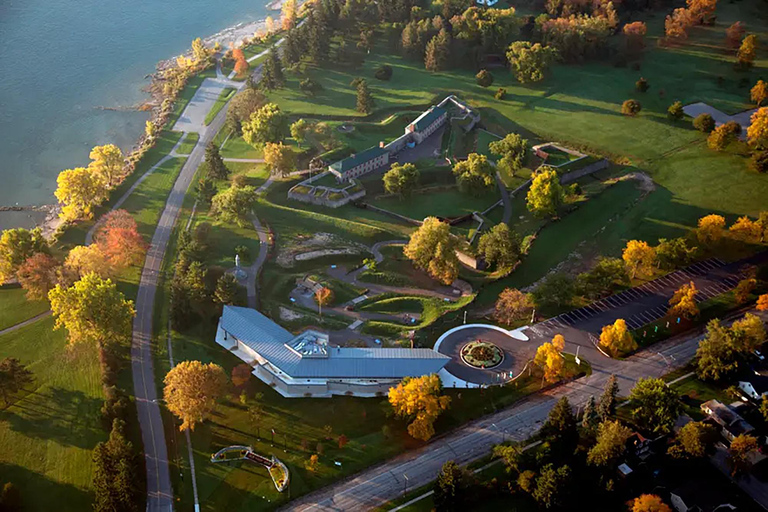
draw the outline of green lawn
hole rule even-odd
[[[28,301],[24,290],[20,287],[16,285],[2,285],[0,288],[0,316],[0,330],[7,328],[27,320],[48,310],[49,306],[48,302],[44,300],[40,301]]]
[[[341,142],[351,147],[356,151],[362,151],[373,146],[378,146],[380,142],[388,143],[402,135],[406,126],[418,116],[421,112],[415,111],[410,112],[400,112],[389,116],[382,121],[377,123],[365,122],[353,122],[354,130],[350,132],[342,132],[336,131],[335,135]],[[329,122],[328,124],[335,129],[342,125],[342,122]]]
[[[34,383],[15,398],[10,407],[0,406],[0,482],[13,482],[21,491],[25,510],[51,510],[82,511],[91,509],[92,450],[98,442],[107,439],[100,421],[100,410],[103,398],[96,350],[83,346],[71,351],[66,345],[65,331],[53,331],[53,320],[48,318],[7,335],[0,337],[0,359],[11,356],[20,359],[34,374]]]
[[[498,157],[498,156],[492,153],[489,148],[490,143],[500,140],[503,138],[495,134],[479,128],[476,132],[476,141],[475,152],[487,156],[491,160],[495,161]]]
[[[221,149],[221,156],[224,158],[246,158],[250,159],[263,158],[263,148],[256,148],[245,142],[242,137],[232,134],[226,141]]]
[[[208,113],[206,115],[204,122],[206,126],[210,124],[216,116],[226,104],[234,95],[236,92],[236,88],[226,87],[220,93],[218,97]]]
[[[244,162],[225,162],[232,175],[244,174],[248,179],[248,185],[259,187],[269,178],[270,172],[267,166],[263,164]]]
[[[419,192],[414,194],[407,198],[392,197],[379,199],[372,201],[373,205],[417,220],[421,220],[429,216],[450,217],[459,217],[477,211],[482,212],[500,199],[496,186],[489,188],[487,193],[479,197],[463,193],[454,187],[443,190]]]
[[[188,132],[182,142],[177,149],[177,153],[181,155],[189,155],[195,147],[199,139],[199,134],[196,132]]]

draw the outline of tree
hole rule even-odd
[[[600,420],[598,409],[593,395],[590,397],[583,411],[581,425],[583,429],[590,433],[594,433],[598,427]]]
[[[637,91],[643,93],[647,92],[650,87],[647,80],[642,77],[636,81],[635,86]]]
[[[112,264],[99,246],[95,244],[88,246],[77,246],[70,250],[64,262],[64,268],[77,278],[81,278],[87,274],[92,273],[103,279],[110,277],[114,272]]]
[[[617,284],[623,286],[629,285],[629,277],[623,260],[616,258],[607,258],[601,257],[596,264],[590,271],[577,275],[577,282],[580,293],[586,297],[596,299],[611,293]]]
[[[544,380],[549,384],[557,382],[560,378],[564,369],[564,361],[561,352],[553,342],[545,342],[538,347],[534,360],[535,364],[544,371]]]
[[[500,294],[496,302],[494,314],[494,318],[500,323],[510,325],[519,320],[521,320],[530,316],[534,306],[531,295],[512,288],[506,288]]]
[[[212,142],[206,147],[205,156],[205,161],[208,171],[208,176],[215,180],[223,180],[228,178],[230,171],[224,162],[222,157],[221,157],[218,145],[217,145]]]
[[[20,285],[25,289],[28,300],[43,300],[47,298],[49,292],[55,285],[57,281],[57,271],[59,264],[54,258],[43,252],[35,254],[29,258],[19,267],[16,275]]]
[[[242,133],[242,123],[248,121],[253,113],[263,106],[266,100],[264,94],[260,91],[250,87],[246,87],[231,99],[227,113],[227,119],[226,124],[231,130],[238,134]]]
[[[135,312],[132,301],[127,300],[110,279],[105,280],[89,272],[67,289],[58,284],[48,295],[55,320],[55,329],[65,328],[68,333],[68,342],[73,345],[80,343],[92,344],[102,348],[112,344],[121,344],[129,342],[132,330],[132,322]]]
[[[324,286],[315,291],[315,300],[318,305],[318,309],[320,314],[322,313],[322,306],[326,306],[332,303],[334,296],[333,290],[328,287]]]
[[[736,138],[725,124],[724,124],[712,130],[707,139],[707,144],[710,149],[717,151],[722,151]]]
[[[736,350],[732,332],[721,324],[720,320],[714,319],[707,324],[707,333],[705,337],[700,343],[696,353],[697,371],[698,376],[703,379],[717,381],[734,372],[738,367],[738,351]]]
[[[206,206],[210,207],[213,198],[217,192],[217,188],[212,178],[206,174],[200,178],[196,186],[196,194],[198,202]]]
[[[670,452],[680,452],[681,455],[686,457],[703,458],[706,454],[707,449],[717,438],[717,430],[712,426],[703,422],[689,422],[678,431],[676,438],[676,445],[670,448]]]
[[[618,382],[615,374],[611,374],[607,380],[602,394],[598,404],[598,414],[601,420],[605,421],[615,416],[617,404],[617,400],[619,389]]]
[[[384,175],[382,179],[385,191],[390,194],[396,194],[402,197],[407,197],[418,185],[420,177],[420,173],[416,166],[411,163],[401,164],[396,162],[391,167]]]
[[[262,67],[262,74],[259,83],[259,87],[263,90],[270,91],[284,87],[285,83],[285,78],[282,69],[282,64],[275,48],[273,47],[268,54],[266,59]]]
[[[0,393],[6,406],[10,405],[12,396],[22,390],[24,386],[33,383],[32,372],[27,369],[18,359],[12,357],[8,357],[0,361]]]
[[[682,102],[678,101],[673,102],[668,108],[667,112],[670,119],[675,120],[681,120],[684,116],[684,112]]]
[[[671,431],[677,418],[682,411],[682,405],[678,398],[677,393],[668,386],[661,378],[640,378],[631,391],[629,397],[633,416],[640,426],[656,434],[665,434]]]
[[[502,140],[496,141],[489,144],[489,149],[492,153],[501,157],[498,162],[498,167],[514,176],[517,171],[521,169],[527,155],[528,145],[528,141],[517,134],[513,133],[509,133]]]
[[[715,122],[713,118],[710,114],[706,113],[702,113],[695,117],[692,122],[694,128],[704,133],[708,133],[712,131],[715,127]]]
[[[741,305],[747,302],[752,292],[756,287],[757,283],[756,279],[752,278],[745,278],[740,281],[737,285],[734,290],[734,297],[737,304]]]
[[[626,265],[629,271],[631,280],[639,275],[644,276],[650,275],[656,262],[656,251],[644,241],[630,240],[623,251],[622,258]]]
[[[659,267],[670,270],[688,265],[692,262],[697,249],[694,247],[688,247],[688,241],[681,237],[669,240],[663,238],[659,239],[659,243],[655,249],[657,263]]]
[[[12,482],[5,483],[0,491],[0,509],[4,512],[22,512],[24,509],[21,494],[17,487]]]
[[[120,268],[125,268],[131,265],[138,265],[142,263],[148,246],[139,232],[137,224],[133,216],[125,210],[120,209],[111,211],[102,218],[93,239],[113,267]]]
[[[18,269],[24,262],[37,253],[49,253],[49,248],[48,243],[42,234],[42,231],[38,228],[31,230],[20,228],[15,228],[2,231],[0,235],[0,284],[12,278],[16,275]]]
[[[212,204],[211,211],[213,215],[227,222],[236,223],[238,226],[245,227],[249,225],[249,217],[253,206],[257,199],[256,191],[253,186],[233,187],[218,193],[212,200]]]
[[[768,311],[768,294],[763,294],[758,297],[757,304],[756,306],[758,311]]]
[[[240,77],[246,74],[250,66],[246,58],[242,49],[238,48],[232,51],[232,57],[234,60],[234,70],[236,75]]]
[[[291,172],[296,169],[297,163],[297,158],[296,153],[292,150],[290,146],[285,145],[281,142],[277,143],[266,142],[264,150],[264,161],[270,168],[272,174],[282,177],[286,176]]]
[[[192,48],[193,54],[195,61],[200,62],[207,60],[209,56],[209,51],[204,45],[200,37],[198,37],[192,41]]]
[[[226,374],[222,368],[214,363],[204,364],[199,361],[183,361],[169,371],[164,380],[164,396],[169,410],[183,422],[179,430],[194,429],[196,424],[205,421],[215,409],[216,402],[224,393],[227,380]]]
[[[246,142],[254,147],[258,147],[268,142],[276,142],[281,140],[286,130],[287,122],[285,116],[277,105],[273,103],[267,103],[251,114],[249,120],[243,121],[242,125],[243,137]]]
[[[435,217],[427,217],[422,224],[410,237],[409,243],[404,247],[404,255],[411,260],[415,266],[427,271],[432,277],[445,284],[451,284],[458,275],[459,265],[458,258],[455,253],[456,243],[450,232],[450,226]]]
[[[746,30],[743,25],[740,21],[737,21],[730,25],[726,31],[726,45],[732,49],[736,49],[740,46],[741,42],[744,37]]]
[[[642,50],[645,47],[644,38],[647,32],[647,27],[645,23],[641,21],[638,21],[625,24],[622,31],[626,37],[626,41],[627,53],[632,56],[637,56]]]
[[[366,80],[360,80],[356,88],[356,110],[359,112],[367,115],[373,112],[375,102],[369,88]]]
[[[728,450],[728,462],[731,467],[731,475],[735,476],[749,471],[753,464],[751,454],[759,449],[759,445],[756,438],[747,434],[740,434],[733,439]]]
[[[621,109],[622,114],[629,116],[634,116],[640,112],[642,108],[640,103],[636,100],[632,99],[628,99],[623,102]]]
[[[526,197],[528,210],[537,216],[542,217],[548,216],[553,217],[557,216],[558,208],[564,203],[565,195],[563,189],[560,183],[558,173],[553,169],[546,169],[536,173],[534,177]]]
[[[290,125],[290,133],[291,135],[297,143],[299,147],[306,141],[306,135],[310,132],[312,127],[305,119],[301,118]]]
[[[54,194],[62,205],[60,217],[66,221],[74,221],[82,219],[90,219],[93,215],[93,208],[101,203],[107,196],[107,188],[102,176],[91,169],[80,167],[62,171],[57,177],[57,188]]]
[[[698,227],[696,232],[698,240],[703,244],[708,245],[713,245],[721,240],[725,224],[725,220],[722,216],[714,214],[710,214],[699,219],[698,223]]]
[[[754,147],[760,149],[768,148],[768,107],[760,107],[751,117],[751,123],[747,131],[747,139],[749,144]]]
[[[560,456],[567,457],[573,454],[576,449],[579,438],[576,419],[567,397],[562,397],[556,403],[549,413],[547,419],[541,428],[540,433],[543,438],[548,442],[554,452]],[[558,352],[557,356],[560,357]]]
[[[98,174],[106,185],[110,189],[120,181],[123,176],[124,170],[124,157],[122,151],[116,146],[111,144],[94,147],[90,153],[89,157],[92,161],[89,165],[89,169]]]
[[[297,4],[296,0],[286,0],[282,3],[281,10],[281,26],[284,31],[289,31],[295,27],[297,23],[298,13]]]
[[[757,48],[757,36],[753,34],[749,34],[743,39],[737,53],[737,63],[741,69],[748,69],[752,67],[756,56]]]
[[[742,216],[729,228],[729,232],[737,239],[741,240],[747,243],[760,243],[763,237],[763,227],[757,222],[752,220],[748,217]]]
[[[571,470],[567,464],[556,469],[551,463],[542,467],[539,475],[536,479],[536,486],[532,493],[533,497],[539,505],[545,508],[559,508],[564,506],[567,502],[567,498],[571,476]]]
[[[613,466],[624,453],[627,440],[631,437],[632,431],[616,420],[607,420],[602,422],[599,426],[595,445],[590,449],[587,456],[587,460],[589,464],[598,466],[607,467]]]
[[[699,309],[695,297],[698,291],[692,280],[689,284],[684,284],[677,290],[669,301],[670,307],[667,314],[672,317],[679,317],[691,319],[699,315]]]
[[[631,512],[672,512],[671,508],[663,502],[659,496],[650,494],[642,494],[642,495],[634,499],[631,506]]]
[[[570,304],[574,297],[575,293],[575,287],[573,279],[568,275],[562,273],[548,274],[537,286],[532,293],[535,303],[539,308],[551,306],[556,307],[562,307]]]
[[[451,460],[444,463],[438,475],[433,488],[433,501],[436,511],[445,512],[466,510],[476,499],[474,488],[477,484],[475,475],[470,470],[460,467],[456,462]]]
[[[489,265],[496,265],[501,268],[510,268],[518,261],[520,252],[520,244],[517,235],[509,229],[508,225],[502,222],[496,225],[480,237],[477,250],[478,254],[482,256]]]
[[[749,354],[760,347],[766,340],[766,331],[762,319],[756,315],[747,312],[742,318],[733,322],[731,330],[734,335],[733,339],[735,343],[734,348],[742,354]]]
[[[482,87],[488,87],[493,84],[494,78],[492,74],[486,69],[481,69],[476,75],[476,83]]]
[[[491,187],[495,185],[495,172],[493,167],[485,155],[481,155],[476,153],[472,153],[468,155],[467,159],[456,163],[453,168],[453,173],[456,177],[457,183],[461,192],[470,194],[474,196],[478,197],[484,193]]]
[[[439,377],[435,374],[418,377],[407,377],[397,386],[390,388],[388,396],[389,402],[398,416],[406,418],[412,421],[408,426],[408,433],[414,438],[427,441],[434,435],[434,422],[442,411],[446,410],[450,403],[450,397],[441,395],[442,385]]]
[[[625,319],[618,319],[611,325],[607,325],[602,328],[600,339],[600,346],[615,357],[616,356],[628,353],[638,348],[638,346],[632,335],[628,330]]]
[[[543,80],[545,74],[550,64],[554,61],[557,56],[557,50],[549,46],[543,46],[539,43],[533,43],[526,41],[516,41],[510,45],[506,54],[508,60],[513,74],[520,83],[524,83],[537,82]]]
[[[758,80],[756,84],[752,88],[750,92],[750,96],[752,101],[759,107],[763,104],[762,103],[768,99],[768,84],[763,80]]]
[[[688,38],[687,30],[693,25],[694,21],[689,10],[685,8],[678,8],[673,11],[673,13],[665,18],[665,34],[667,42],[684,40]]]
[[[96,512],[134,512],[138,510],[137,504],[139,500],[139,489],[136,483],[139,479],[137,460],[133,445],[125,439],[124,431],[125,425],[123,420],[114,420],[108,441],[98,443],[93,452],[93,460],[94,466],[93,483],[95,498],[93,507]]]
[[[223,305],[232,305],[236,303],[238,294],[239,287],[237,280],[233,274],[224,274],[218,279],[213,297],[214,301]]]
[[[431,72],[437,72],[447,69],[451,56],[451,45],[452,39],[450,33],[443,27],[439,33],[428,42],[425,53],[425,68]]]

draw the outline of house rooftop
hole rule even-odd
[[[411,124],[415,131],[423,131],[428,127],[436,120],[441,116],[447,112],[444,108],[437,106],[431,106],[428,110],[424,112],[415,120]]]
[[[713,420],[735,436],[753,431],[755,429],[735,411],[731,408],[714,399],[706,402],[701,405],[702,410],[708,413]]]
[[[342,173],[354,168],[364,163],[380,156],[383,154],[388,153],[387,149],[375,146],[338,161],[328,166],[333,170]]]

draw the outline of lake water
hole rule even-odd
[[[89,151],[95,144],[114,143],[129,150],[143,129],[148,115],[140,112],[104,110],[100,107],[117,108],[135,106],[147,97],[140,89],[149,83],[146,75],[153,72],[158,61],[183,53],[195,37],[206,37],[234,24],[261,19],[267,15],[266,0],[105,0],[0,0],[0,205],[54,203],[55,177],[60,170],[87,164]],[[26,213],[0,214],[0,229],[18,225],[30,225],[32,220]]]

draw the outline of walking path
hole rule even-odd
[[[49,310],[26,320],[6,328],[0,330],[0,336],[15,331],[38,321],[39,320],[51,315],[52,312]]]
[[[512,204],[511,200],[510,195],[498,171],[496,171],[495,176],[498,188],[500,192],[504,210],[502,219],[502,223],[507,224],[510,222],[512,214]]]

